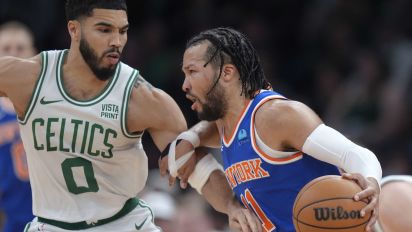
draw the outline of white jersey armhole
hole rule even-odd
[[[265,153],[273,158],[286,158],[291,156],[297,153],[299,151],[289,151],[291,152],[281,151],[275,150],[271,148],[263,142],[263,141],[259,136],[255,127],[253,129],[256,141],[256,145]]]

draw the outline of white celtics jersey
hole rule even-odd
[[[69,51],[65,51],[50,51],[42,53],[42,68],[41,75],[36,85],[24,118],[20,120],[21,135],[27,155],[31,183],[33,194],[33,207],[34,215],[49,219],[67,222],[94,221],[110,217],[117,213],[128,199],[135,197],[144,186],[147,178],[148,167],[147,158],[141,143],[141,134],[129,133],[126,128],[126,116],[129,97],[135,81],[139,72],[122,63],[118,65],[114,76],[103,91],[92,100],[84,101],[75,100],[66,93],[62,79],[62,65]]]

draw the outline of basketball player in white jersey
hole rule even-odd
[[[119,61],[127,39],[128,22],[126,0],[68,0],[66,4],[67,24],[71,39],[70,49],[59,51],[45,51],[30,59],[22,59],[11,57],[0,58],[0,96],[7,96],[13,102],[18,118],[22,138],[27,155],[30,179],[33,193],[33,214],[37,217],[25,227],[25,231],[59,231],[86,230],[90,232],[99,231],[161,231],[153,223],[153,216],[149,206],[135,197],[145,184],[148,170],[147,157],[142,147],[141,138],[143,131],[149,132],[160,151],[164,150],[170,142],[187,127],[184,117],[174,100],[164,92],[153,87],[141,77],[138,71]],[[258,231],[259,227],[254,227],[258,222],[254,216],[234,202],[229,200],[232,196],[228,194],[212,201],[233,220],[242,225],[243,231]],[[213,178],[204,188],[214,184]]]
[[[378,221],[375,225],[375,232],[395,232],[412,231],[412,222],[411,218],[412,214],[412,176],[408,175],[391,175],[383,178],[381,182],[381,195],[379,205],[379,217]]]

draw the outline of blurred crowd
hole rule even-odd
[[[314,109],[328,125],[337,129],[351,139],[375,152],[381,162],[384,175],[395,174],[412,174],[412,121],[408,118],[412,110],[412,97],[408,95],[412,88],[412,16],[412,0],[313,0],[309,1],[299,0],[236,0],[198,0],[184,1],[153,0],[149,1],[128,1],[130,27],[128,43],[123,54],[123,61],[140,70],[142,75],[154,85],[168,92],[180,105],[190,126],[198,121],[181,89],[183,78],[180,65],[186,41],[193,35],[205,29],[221,26],[229,26],[241,31],[249,37],[260,55],[267,76],[275,90],[290,98],[301,101]],[[224,216],[210,209],[196,193],[169,188],[165,179],[161,179],[156,172],[158,154],[149,138],[145,136],[144,141],[153,175],[142,197],[154,206],[159,222],[165,231],[225,231],[226,220]],[[59,49],[68,48],[70,40],[67,31],[64,13],[63,0],[0,0],[0,23],[12,20],[18,20],[26,24],[33,31],[37,50]]]

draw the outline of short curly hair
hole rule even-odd
[[[67,0],[65,5],[66,17],[68,21],[71,20],[75,20],[85,16],[91,16],[93,12],[93,9],[98,8],[104,9],[123,10],[127,12],[127,5],[125,0]]]

